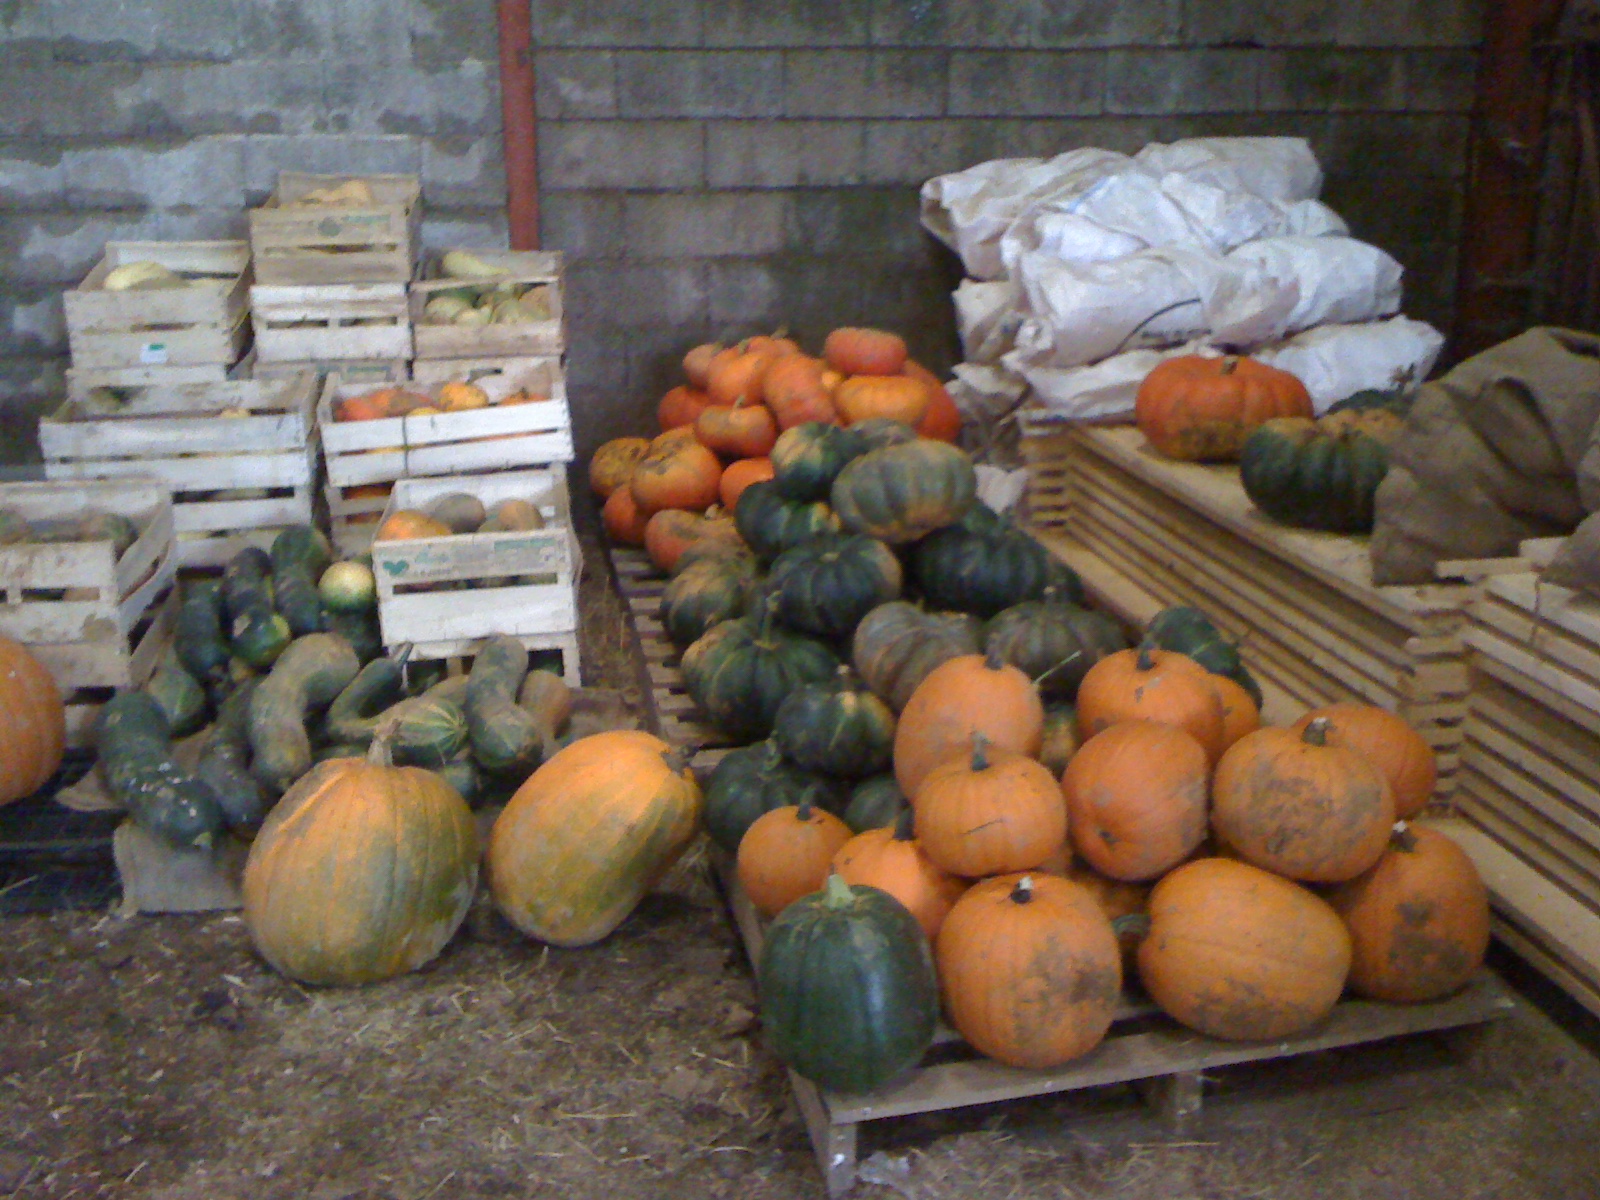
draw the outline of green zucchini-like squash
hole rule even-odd
[[[528,670],[529,652],[517,638],[502,636],[489,639],[480,646],[469,674],[463,707],[474,758],[486,772],[501,774],[516,772],[525,774],[540,763],[544,747],[541,727],[532,713],[518,705],[517,696]]]
[[[729,751],[717,764],[706,783],[704,817],[706,831],[717,845],[730,854],[735,853],[746,830],[760,815],[777,808],[805,803],[836,812],[842,801],[836,781],[785,760],[776,742],[770,739]]]
[[[863,535],[828,535],[812,539],[783,552],[772,565],[767,584],[778,600],[778,613],[786,627],[828,639],[847,638],[869,610],[899,597],[904,575],[898,558],[883,542]]]
[[[735,522],[738,533],[761,558],[771,560],[790,548],[822,534],[838,532],[840,526],[838,517],[826,503],[819,501],[809,502],[789,500],[777,491],[775,481],[762,481],[747,486],[741,494],[735,509]]]
[[[233,652],[224,633],[224,615],[221,584],[212,580],[200,580],[189,586],[185,592],[177,615],[174,632],[174,645],[180,661],[191,676],[213,690],[225,690],[232,684],[229,667]]]
[[[430,768],[448,783],[469,806],[477,802],[482,792],[482,775],[470,749],[465,749],[454,758],[440,767]]]
[[[183,666],[174,649],[169,647],[142,690],[153,697],[162,708],[172,737],[184,737],[204,727],[208,711],[208,702],[205,690],[200,684]]]
[[[931,1045],[938,1015],[938,990],[928,941],[918,921],[901,903],[874,887],[852,887],[835,873],[823,889],[797,900],[780,913],[767,930],[758,967],[763,1027],[775,1052],[789,1067],[826,1090],[845,1093],[869,1092],[917,1064]]]
[[[1337,533],[1367,533],[1373,527],[1376,493],[1389,468],[1389,445],[1404,423],[1401,417],[1387,408],[1351,409],[1314,421],[1307,418],[1276,418],[1258,427],[1246,441],[1240,455],[1240,480],[1248,497],[1269,517],[1292,526]]]
[[[860,678],[898,714],[917,687],[933,669],[951,658],[980,652],[982,626],[973,616],[957,613],[930,613],[906,601],[893,601],[873,609],[860,621],[852,640],[852,662]]]
[[[1082,601],[1082,587],[1072,570],[1057,562],[1047,549],[1027,532],[1002,519],[990,531],[980,532],[957,525],[931,533],[914,547],[910,565],[918,589],[930,606],[971,613],[986,619],[1015,604],[1039,598],[1054,583],[1063,599],[1076,603]]]
[[[849,666],[841,666],[832,680],[802,685],[783,700],[775,719],[773,738],[787,758],[803,768],[837,777],[858,778],[885,771],[891,763],[896,723],[895,715],[884,701],[860,684]]]
[[[272,566],[273,604],[285,619],[294,637],[322,631],[326,628],[326,617],[317,583],[331,560],[326,536],[309,524],[286,527],[274,538],[269,555]]]
[[[839,662],[831,650],[822,643],[781,630],[775,619],[775,601],[771,597],[759,612],[718,624],[684,651],[682,668],[689,693],[716,726],[735,736],[752,740],[768,736],[778,708],[786,696],[801,684],[831,677]]]
[[[266,552],[254,546],[239,552],[225,567],[222,585],[229,643],[233,654],[257,669],[268,669],[293,639],[287,620],[274,608],[271,581],[271,559]]]
[[[364,749],[370,744],[382,712],[402,699],[404,667],[401,662],[387,657],[375,659],[365,664],[351,681],[331,703],[326,713],[323,728],[325,736],[330,741]]]
[[[213,789],[229,830],[249,837],[258,828],[276,798],[249,772],[250,754],[247,725],[250,700],[260,681],[252,678],[241,684],[219,706],[216,719],[207,735],[195,768],[195,774]]]
[[[467,721],[459,699],[446,698],[450,695],[437,688],[422,696],[399,701],[380,716],[378,737],[387,737],[391,754],[396,762],[433,769],[441,767],[453,760],[468,746],[469,736]],[[462,691],[467,681],[462,676]]]
[[[893,827],[910,806],[892,771],[887,771],[859,781],[852,789],[842,816],[853,832],[860,833],[871,829]]]
[[[1158,648],[1183,654],[1210,672],[1228,677],[1244,688],[1259,708],[1263,701],[1260,687],[1245,665],[1235,644],[1226,640],[1221,632],[1205,613],[1191,606],[1175,605],[1161,611],[1148,624],[1146,632]]]
[[[343,638],[319,632],[296,640],[283,652],[251,697],[247,725],[251,749],[252,773],[270,789],[281,794],[310,769],[314,758],[306,722],[313,714],[327,707],[357,675],[360,665],[353,650]]]
[[[958,522],[976,500],[976,474],[970,457],[963,451],[946,443],[921,438],[866,453],[850,462],[835,480],[830,493],[832,506],[844,528],[896,545],[912,542],[940,528]]]
[[[141,691],[126,691],[113,696],[101,709],[96,728],[96,748],[107,789],[126,807],[135,824],[179,847],[210,846],[223,827],[223,811],[212,788],[197,776],[179,766],[172,756],[170,729],[158,702]]]
[[[866,442],[855,430],[821,422],[805,422],[786,430],[779,436],[770,453],[774,471],[773,486],[778,495],[793,502],[825,501],[836,477],[849,462],[867,450]]]
[[[984,651],[994,653],[1036,681],[1043,696],[1072,699],[1087,670],[1102,658],[1128,647],[1128,641],[1118,623],[1101,613],[1073,604],[1048,587],[1041,599],[1016,604],[997,613],[985,629]]]
[[[326,612],[325,616],[328,632],[341,637],[348,642],[361,662],[369,662],[381,656],[384,651],[379,620],[375,610],[369,609],[363,612],[353,613]]]
[[[755,577],[755,562],[749,555],[735,557],[702,559],[691,568],[678,573],[669,581],[662,595],[660,616],[669,638],[680,647],[689,645],[718,623],[741,616],[748,606]]]
[[[368,612],[376,606],[376,591],[375,578],[369,565],[355,560],[345,560],[333,563],[325,569],[318,582],[318,591],[325,611],[331,614],[347,614]]]

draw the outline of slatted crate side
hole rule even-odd
[[[86,369],[75,365],[67,368],[65,375],[67,395],[80,398],[94,388],[130,389],[151,386],[174,386],[225,382],[230,376],[230,364],[218,362],[183,366],[160,365]]]
[[[416,256],[421,208],[419,178],[407,175],[346,176],[280,172],[277,188],[265,205],[249,212],[250,241],[258,283],[302,285],[345,282],[405,282],[411,278]],[[312,205],[296,203],[312,191],[332,187],[356,178],[365,181],[374,197],[373,205]]]
[[[249,377],[260,380],[282,379],[306,371],[316,376],[320,384],[328,375],[337,373],[348,383],[368,384],[373,386],[410,380],[410,363],[404,358],[388,359],[336,359],[269,361],[253,360]]]
[[[296,286],[258,284],[251,288],[251,312],[255,335],[255,351],[258,362],[354,359],[395,361],[412,357],[411,329],[404,283],[376,282]]]
[[[223,331],[232,330],[246,313],[250,271],[250,251],[244,241],[216,241],[208,242],[107,242],[104,255],[79,285],[63,292],[63,305],[69,337],[86,333],[125,333],[139,330],[208,327]],[[155,261],[187,279],[187,287],[106,291],[104,281],[115,268],[138,261]]]
[[[505,275],[489,279],[428,278],[410,284],[410,309],[416,358],[421,359],[463,359],[561,355],[565,349],[565,319],[563,289],[564,257],[560,252],[528,251],[470,250],[471,254],[491,267],[506,271]],[[468,287],[480,287],[503,283],[526,285],[542,296],[550,312],[548,319],[514,324],[495,324],[475,327],[429,323],[423,316],[428,301],[441,292]]]
[[[104,702],[113,692],[142,687],[154,672],[171,641],[180,599],[169,574],[154,592],[155,597],[121,642],[89,641],[32,644],[29,651],[50,670],[62,692],[66,718],[66,745],[75,749],[92,747],[95,721]]]
[[[323,489],[329,521],[329,532],[335,547],[342,556],[350,557],[364,553],[370,549],[373,535],[388,503],[392,485],[379,484],[340,488],[330,483]]]
[[[1072,493],[1071,464],[1072,439],[1070,429],[1025,420],[1022,425],[1020,451],[1027,470],[1027,486],[1024,496],[1025,513],[1029,522],[1038,529],[1064,530],[1068,524]]]

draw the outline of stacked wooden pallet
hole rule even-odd
[[[1290,529],[1265,519],[1245,496],[1236,469],[1171,462],[1153,455],[1135,428],[1041,427],[1027,441],[1034,481],[1029,513],[1036,526],[1062,529],[1163,603],[1188,603],[1204,609],[1243,649],[1255,671],[1304,708],[1354,698],[1399,712],[1422,732],[1440,757],[1440,799],[1448,796],[1455,779],[1469,681],[1462,635],[1468,586],[1376,587],[1364,539]]]

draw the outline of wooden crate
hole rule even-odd
[[[348,383],[362,383],[374,385],[407,381],[410,377],[409,363],[403,358],[389,359],[337,359],[270,361],[252,361],[249,378],[261,380],[284,379],[308,370],[317,376],[319,383],[331,374],[337,374]]]
[[[411,332],[404,283],[341,283],[317,285],[256,285],[250,289],[257,364],[352,359],[392,362],[411,358]]]
[[[579,682],[577,583],[583,565],[571,517],[564,467],[472,475],[397,480],[387,510],[422,509],[442,495],[466,492],[479,498],[487,508],[504,499],[525,499],[537,505],[548,524],[544,529],[372,543],[382,637],[387,648],[411,645],[413,659],[440,659],[471,654],[480,639],[497,635],[517,636],[531,649],[561,650],[564,676],[575,685]]]
[[[62,293],[71,358],[76,369],[90,371],[232,363],[240,356],[246,331],[244,322],[250,274],[250,252],[244,242],[109,242],[102,258],[79,285]],[[117,266],[144,260],[158,262],[191,281],[185,288],[118,291],[105,291],[104,278]]]
[[[111,541],[0,545],[0,634],[25,644],[54,675],[66,702],[68,744],[87,746],[94,716],[111,691],[139,686],[148,679],[169,639],[176,606],[174,516],[170,490],[159,480],[132,478],[91,482],[0,484],[0,508],[30,520],[69,517],[95,511],[123,514],[141,530],[133,544],[118,557]]]
[[[373,534],[387,507],[393,483],[356,485],[341,487],[328,483],[324,489],[324,499],[329,521],[329,534],[336,550],[342,557],[354,557],[370,550]]]
[[[119,368],[91,369],[68,367],[65,373],[67,395],[82,396],[92,388],[103,387],[121,389],[157,386],[166,387],[193,384],[226,382],[232,372],[226,364],[216,363],[184,366],[143,366]]]
[[[352,485],[391,482],[402,478],[506,470],[572,460],[574,452],[565,383],[558,359],[535,359],[532,364],[507,371],[498,380],[478,379],[493,399],[520,390],[549,397],[545,401],[413,417],[341,422],[333,419],[335,402],[371,389],[371,384],[349,384],[336,374],[328,376],[317,411],[329,483],[341,489]],[[437,389],[424,385],[417,390],[431,392]]]
[[[121,413],[111,417],[90,413],[72,398],[40,421],[39,434],[48,479],[98,479],[145,475],[163,479],[173,491],[179,567],[219,567],[246,545],[267,545],[283,526],[314,521],[319,454],[313,418],[316,389],[314,375],[303,373],[289,380],[266,382],[248,381],[138,389]]]
[[[257,282],[274,285],[315,285],[337,283],[405,283],[413,276],[421,208],[419,179],[408,175],[345,176],[281,171],[276,190],[264,206],[249,212],[249,234]],[[311,191],[337,185],[353,177],[366,181],[376,201],[372,206],[302,206],[294,203]]]
[[[416,359],[411,365],[411,379],[418,384],[435,385],[451,381],[473,382],[496,374],[519,375],[525,373],[552,370],[565,381],[559,358],[532,356],[527,357],[480,357],[445,359]]]
[[[482,281],[436,278],[413,282],[410,286],[410,309],[416,358],[420,359],[454,359],[559,356],[565,351],[565,325],[563,303],[564,256],[559,252],[473,250],[469,252],[491,266],[504,268],[509,274],[493,280]],[[429,299],[441,292],[481,284],[502,282],[528,285],[543,293],[552,315],[546,320],[526,323],[469,327],[423,322],[423,311]]]

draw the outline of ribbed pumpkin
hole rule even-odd
[[[658,426],[663,432],[675,429],[692,427],[699,414],[712,404],[712,399],[703,389],[692,385],[673,387],[663,396],[657,407]]]
[[[1353,953],[1348,985],[1359,995],[1390,1002],[1422,1002],[1441,998],[1467,984],[1482,964],[1491,932],[1488,894],[1473,862],[1450,837],[1435,830],[1413,826],[1393,833],[1388,847],[1371,870],[1331,890],[1328,898],[1352,935]]]
[[[848,431],[835,425],[812,421],[788,428],[779,437],[770,454],[774,469],[775,490],[784,498],[795,501],[827,500],[834,481],[848,463],[866,451],[865,442],[857,431]]]
[[[642,511],[634,498],[631,487],[619,486],[608,497],[602,509],[602,522],[608,537],[615,544],[637,547],[642,547],[649,514]]]
[[[475,821],[463,798],[433,771],[387,765],[387,748],[380,737],[368,758],[339,758],[320,763],[294,784],[271,810],[251,847],[242,883],[245,919],[257,949],[275,969],[303,983],[352,986],[380,981],[414,969],[433,959],[453,936],[469,908],[476,887],[479,849]]]
[[[1299,731],[1264,727],[1238,741],[1222,758],[1213,778],[1213,827],[1221,843],[1243,860],[1292,879],[1316,883],[1333,883],[1350,879],[1371,867],[1383,852],[1396,815],[1392,793],[1380,769],[1356,751],[1328,744],[1326,718],[1318,718]]]
[[[842,665],[832,680],[802,685],[783,700],[776,713],[774,739],[788,758],[806,769],[840,777],[857,778],[885,771],[891,764],[896,722],[894,714],[880,698],[859,685],[850,668]]]
[[[1235,644],[1227,640],[1206,614],[1190,606],[1177,605],[1166,608],[1157,614],[1147,626],[1146,634],[1158,648],[1179,653],[1189,657],[1210,672],[1230,678],[1246,690],[1258,708],[1263,704],[1263,695],[1257,682],[1246,668]]]
[[[1298,720],[1293,728],[1301,732],[1313,720],[1320,718],[1327,720],[1326,737],[1328,744],[1351,749],[1377,767],[1387,779],[1394,797],[1397,819],[1407,820],[1424,810],[1434,791],[1437,780],[1436,760],[1432,748],[1413,727],[1398,715],[1373,705],[1346,703],[1313,709]]]
[[[958,441],[963,425],[963,418],[947,389],[938,377],[915,361],[908,359],[902,370],[905,374],[921,380],[928,386],[930,394],[929,408],[917,426],[917,431],[921,436],[951,443]]]
[[[917,840],[933,862],[949,873],[970,878],[1037,868],[1061,847],[1067,835],[1068,817],[1060,789],[1048,770],[1026,755],[988,745],[981,733],[972,739],[969,753],[947,759],[932,770],[912,797]]]
[[[1312,401],[1304,386],[1296,376],[1248,357],[1184,355],[1168,359],[1154,368],[1141,384],[1135,399],[1136,422],[1157,452],[1169,458],[1191,461],[1232,461],[1237,459],[1247,436],[1263,422],[1277,417],[1312,416]]]
[[[1042,741],[1043,709],[1037,690],[1025,674],[992,656],[969,655],[952,658],[930,672],[905,704],[896,732],[893,767],[903,790],[915,803],[922,780],[942,761],[970,750],[975,735],[981,734],[992,747],[1035,756]]]
[[[826,503],[787,500],[778,490],[777,478],[769,482],[758,482],[747,487],[739,498],[735,513],[737,530],[746,543],[763,559],[775,559],[784,551],[821,535],[839,532],[839,518]]]
[[[724,509],[731,514],[736,509],[737,503],[745,488],[754,483],[769,481],[775,477],[775,469],[769,457],[747,457],[730,463],[724,470],[719,481],[719,500]]]
[[[695,642],[719,622],[741,616],[748,605],[754,582],[754,562],[747,557],[730,556],[723,558],[707,558],[682,571],[669,581],[662,595],[660,614],[663,626],[674,644],[683,647]]]
[[[1250,433],[1240,452],[1240,481],[1248,497],[1269,517],[1289,525],[1330,532],[1367,533],[1373,528],[1376,494],[1389,468],[1389,446],[1405,423],[1397,413],[1376,409],[1363,412],[1351,410],[1316,420],[1305,417],[1283,417],[1267,421]]]
[[[659,510],[650,516],[645,525],[644,534],[645,550],[653,565],[663,573],[672,573],[678,557],[701,535],[708,521],[703,514],[675,508]]]
[[[736,852],[745,832],[758,817],[773,809],[807,803],[832,811],[839,807],[840,797],[837,784],[829,778],[785,761],[777,743],[770,739],[729,751],[713,770],[706,784],[704,821],[708,833],[716,844],[731,854]]]
[[[902,903],[916,918],[931,942],[936,937],[946,915],[969,885],[967,881],[943,871],[930,860],[915,839],[912,812],[904,811],[893,826],[874,828],[856,834],[833,856],[832,869],[848,884],[878,888]]]
[[[763,376],[761,388],[763,401],[772,412],[780,430],[786,431],[809,422],[835,422],[837,415],[830,389],[825,379],[826,366],[821,360],[802,354],[791,354],[774,359]]]
[[[0,637],[0,805],[12,803],[38,791],[59,768],[65,750],[65,717],[63,699],[53,676],[24,646],[8,638]]]
[[[1038,1069],[1055,1067],[1086,1054],[1103,1040],[1121,997],[1121,951],[1109,920],[1086,889],[1058,876],[1009,874],[981,881],[966,892],[946,916],[935,948],[944,1007],[956,1029],[980,1052],[1011,1066]]]
[[[672,574],[677,575],[704,561],[736,562],[754,575],[758,565],[753,553],[735,533],[729,538],[711,535],[712,527],[708,522],[707,532],[690,544],[680,555],[674,565]],[[714,528],[720,530],[722,526],[718,522]]]
[[[899,597],[903,580],[899,559],[883,542],[861,535],[823,535],[789,548],[775,559],[768,574],[768,585],[777,598],[779,616],[789,628],[828,639],[849,638],[867,612]]]
[[[856,375],[845,379],[834,392],[833,399],[842,423],[848,426],[865,420],[885,418],[903,422],[913,427],[923,419],[932,401],[931,392],[922,381],[903,375],[876,376]]]
[[[685,378],[691,387],[703,390],[707,383],[710,366],[717,353],[724,348],[722,344],[714,342],[698,344],[685,353],[682,363]]]
[[[491,890],[498,910],[521,932],[558,946],[582,946],[601,940],[615,929],[683,853],[699,828],[703,797],[691,774],[673,759],[668,744],[641,730],[616,730],[579,738],[550,758],[521,785],[493,824],[486,859]]]
[[[588,474],[591,487],[598,497],[607,498],[619,487],[626,484],[639,460],[648,452],[649,439],[637,437],[623,437],[610,440],[598,447],[591,457]]]
[[[848,827],[837,817],[805,800],[798,805],[775,808],[756,818],[746,830],[737,850],[736,867],[738,879],[755,908],[768,918],[776,915],[796,900],[820,889],[825,884],[834,855],[852,836]]]
[[[839,664],[832,652],[819,642],[783,631],[776,623],[771,597],[759,612],[715,626],[684,652],[681,666],[689,693],[719,728],[737,737],[757,739],[769,735],[779,705],[797,686],[830,678]]]
[[[1202,745],[1183,729],[1147,720],[1115,724],[1085,741],[1067,766],[1061,780],[1072,844],[1080,856],[1097,871],[1113,879],[1137,882],[1155,879],[1190,856],[1207,834],[1207,805],[1210,768]]]
[[[1150,929],[1137,954],[1140,979],[1153,1000],[1170,1016],[1198,1032],[1228,1040],[1271,1040],[1307,1031],[1330,1012],[1340,996],[1351,962],[1351,940],[1337,913],[1313,892],[1267,871],[1230,859],[1206,858],[1179,867],[1156,884],[1148,906]]]
[[[894,826],[910,806],[892,772],[884,772],[860,781],[851,789],[842,817],[854,832],[858,834],[867,830]]]
[[[931,671],[950,659],[980,651],[981,625],[969,615],[952,613],[930,613],[913,604],[896,600],[873,609],[859,622],[852,640],[852,661],[860,677],[897,712],[901,711],[917,688]]]
[[[891,332],[867,327],[839,327],[829,333],[824,341],[823,358],[827,365],[842,375],[892,375],[901,371],[907,361],[908,353],[906,344],[900,336]]]
[[[710,360],[707,371],[707,391],[715,405],[732,405],[737,399],[752,402],[760,400],[762,376],[777,353],[771,338],[747,338],[717,352]]]
[[[983,646],[1034,679],[1045,697],[1074,698],[1082,678],[1097,661],[1128,647],[1120,625],[1105,615],[1073,604],[1050,587],[1042,599],[1022,602],[998,612],[987,625]]]
[[[1138,647],[1113,654],[1096,663],[1081,681],[1077,698],[1077,714],[1080,736],[1090,737],[1123,720],[1152,720],[1183,727],[1201,743],[1213,765],[1222,757],[1223,705],[1207,671],[1185,655],[1156,649],[1148,639]]]
[[[696,437],[704,445],[726,458],[747,458],[764,456],[770,452],[778,436],[778,427],[771,411],[754,399],[740,398],[730,405],[711,405],[698,415],[695,422]]]
[[[693,441],[651,451],[638,461],[628,485],[641,512],[649,514],[668,508],[703,511],[718,501],[721,465],[715,454],[708,448]]]
[[[920,439],[870,452],[851,461],[835,479],[830,493],[832,506],[845,528],[894,544],[908,543],[958,520],[976,500],[976,477],[972,462],[964,452],[945,443]]]
[[[845,1093],[870,1092],[917,1064],[931,1044],[938,1016],[938,990],[928,943],[916,921],[900,902],[873,888],[852,887],[834,875],[821,891],[790,904],[766,931],[757,970],[764,1028],[775,1053],[794,1071],[827,1090]]]
[[[1082,600],[1082,588],[1075,574],[1055,560],[1035,538],[1002,518],[982,532],[959,523],[933,532],[918,542],[912,553],[912,573],[923,596],[932,606],[973,613],[986,619],[1014,605],[1041,598],[1049,585],[1056,584],[1056,594],[1063,600],[1075,603]]]

